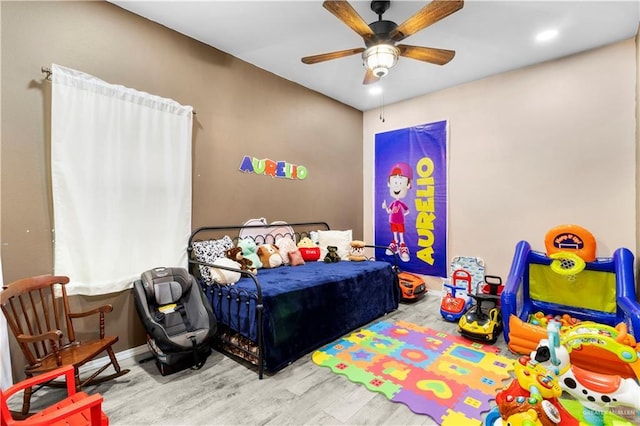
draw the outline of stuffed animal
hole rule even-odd
[[[212,267],[208,267],[210,275],[214,281],[220,284],[227,285],[232,285],[236,283],[241,278],[241,274],[238,272],[225,269]],[[237,262],[225,257],[217,258],[213,263],[213,265],[233,268],[240,269],[241,265]]]
[[[333,263],[340,262],[341,259],[338,253],[338,247],[336,246],[327,246],[327,248],[328,252],[324,258],[324,262],[327,263]]]
[[[261,261],[264,268],[274,268],[283,265],[283,260],[280,254],[277,246],[273,244],[263,244],[259,246],[258,245],[257,254]]]
[[[366,260],[366,256],[364,254],[365,242],[358,240],[354,240],[350,242],[351,249],[348,257],[350,261],[362,261]]]
[[[226,257],[236,262],[240,265],[240,269],[249,271],[253,273],[257,273],[257,269],[253,266],[253,262],[249,259],[243,256],[241,247],[234,247],[225,251]]]
[[[243,238],[238,241],[237,246],[241,248],[243,256],[251,261],[254,268],[259,269],[263,267],[262,263],[259,258],[257,252],[257,246],[255,242],[252,238]]]
[[[319,260],[320,256],[320,249],[309,237],[303,237],[297,245],[299,250],[302,255],[302,258],[306,261],[315,261]]]
[[[303,237],[299,242],[297,245],[298,248],[314,248],[318,246],[308,237]]]

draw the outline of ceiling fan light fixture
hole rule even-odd
[[[398,59],[399,53],[399,49],[392,45],[388,44],[379,44],[367,48],[362,54],[363,61],[366,68],[372,71],[375,76],[379,78],[383,77],[388,74],[389,69],[395,65]]]

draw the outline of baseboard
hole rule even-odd
[[[116,359],[120,362],[132,358],[144,358],[148,357],[149,351],[147,344],[139,346],[115,353]],[[109,356],[105,356],[100,358],[93,360],[83,365],[81,369],[93,370],[98,368],[109,363],[110,361]]]

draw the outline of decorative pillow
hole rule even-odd
[[[327,247],[330,246],[336,246],[338,249],[338,254],[342,260],[349,260],[348,256],[351,250],[352,230],[338,231],[340,230],[330,230],[326,231],[318,231],[318,245],[321,251],[320,255],[320,259],[324,259],[328,252]]]
[[[310,238],[304,236],[297,245],[298,249],[302,256],[303,260],[308,261],[316,261],[320,259],[320,248],[316,246]]]
[[[266,242],[267,229],[268,223],[265,217],[260,218],[250,219],[243,223],[243,228],[241,228],[239,232],[238,239],[241,240],[246,238],[250,238],[257,243],[256,245],[262,244]],[[265,225],[263,227],[259,225]]]
[[[305,262],[301,253],[298,249],[296,249],[289,252],[287,258],[288,256],[288,261],[291,266],[305,265]]]
[[[231,285],[236,283],[241,278],[241,274],[239,272],[218,268],[206,267],[209,271],[211,277],[215,282],[226,285]],[[216,259],[212,264],[217,265],[239,269],[241,265],[237,262],[225,257]]]
[[[297,250],[296,244],[292,238],[286,237],[281,237],[276,240],[275,244],[278,248],[279,253],[281,256],[285,264],[289,263],[288,253],[292,251]]]
[[[270,223],[269,231],[269,235],[266,239],[272,241],[266,241],[277,245],[276,241],[281,238],[286,238],[295,239],[295,233],[293,229],[287,222],[283,221],[274,221]]]
[[[217,259],[226,257],[226,250],[233,248],[234,246],[232,239],[228,236],[224,236],[222,239],[216,240],[193,241],[192,246],[194,259],[198,261],[213,264]],[[205,285],[211,285],[213,282],[208,266],[199,265],[200,273]]]
[[[274,221],[268,224],[266,218],[262,217],[262,218],[251,219],[245,222],[239,232],[239,239],[250,237],[255,241],[257,245],[266,244],[276,244],[276,240],[283,237],[295,238],[295,234],[293,228],[284,221]]]

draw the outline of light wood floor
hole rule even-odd
[[[201,370],[186,370],[163,378],[152,361],[140,364],[134,358],[120,363],[125,368],[130,368],[131,372],[117,380],[86,388],[87,393],[101,393],[104,397],[103,410],[108,414],[111,426],[154,425],[405,425],[436,425],[429,417],[412,413],[404,404],[391,402],[387,398],[332,372],[327,368],[315,365],[308,354],[277,373],[259,381],[255,372],[214,351]],[[428,293],[421,301],[411,304],[401,304],[398,310],[388,315],[384,319],[400,319],[455,334],[457,325],[442,320],[439,311],[440,294]],[[501,335],[496,345],[501,348],[501,354],[516,358],[506,348]],[[61,392],[54,388],[45,392]],[[47,399],[40,399],[37,404]]]

